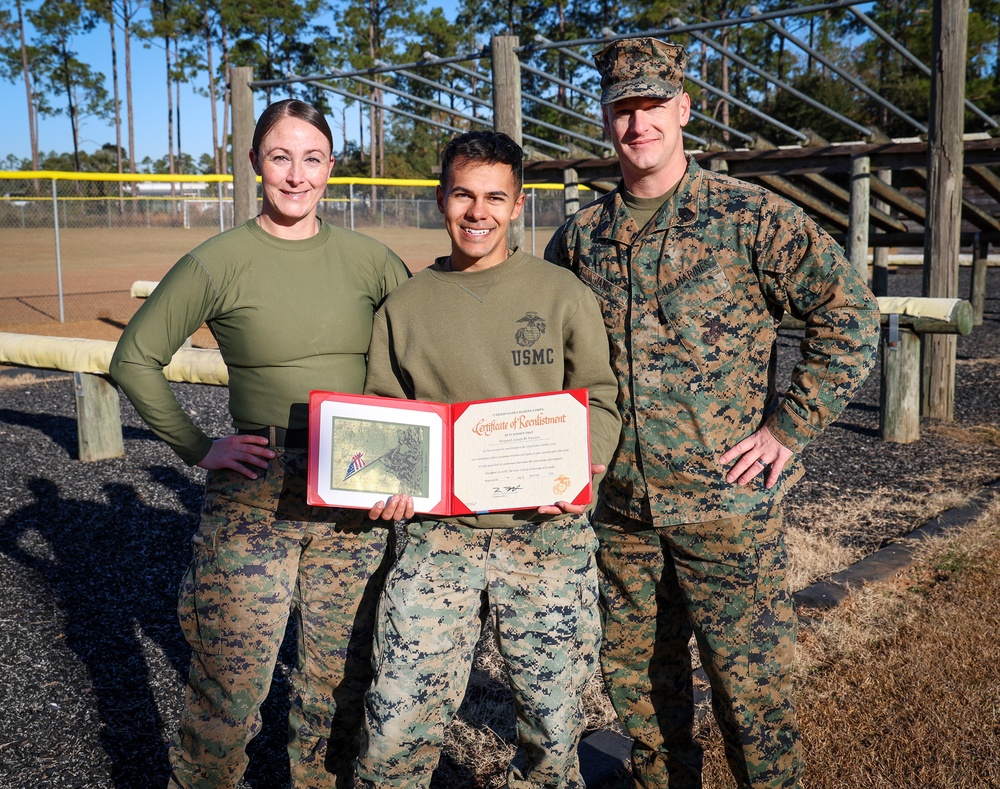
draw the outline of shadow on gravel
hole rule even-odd
[[[870,438],[878,439],[880,435],[878,419],[879,406],[855,401],[848,404],[838,420],[827,426],[826,431],[830,433],[842,431]]]
[[[26,427],[44,434],[65,452],[68,457],[74,460],[78,459],[79,447],[77,433],[77,423],[75,418],[42,413],[30,413],[0,408],[0,423],[21,427]],[[131,427],[123,424],[122,431],[124,440],[140,440],[159,441],[158,437],[149,429]]]
[[[0,424],[5,424],[33,429],[47,436],[66,453],[67,457],[76,457],[78,449],[76,419],[68,417],[42,413],[30,413],[18,410],[0,409]]]
[[[147,665],[147,654],[158,651],[182,676],[186,672],[187,650],[176,634],[176,586],[187,560],[192,514],[143,506],[131,484],[107,483],[102,486],[108,504],[71,500],[51,480],[35,477],[26,482],[33,500],[9,516],[0,527],[0,551],[34,572],[48,585],[54,601],[64,613],[66,646],[75,653],[89,674],[101,727],[101,743],[110,761],[116,786],[126,789],[149,789],[151,775],[166,775],[166,756],[163,740],[164,725],[157,707],[155,677]],[[21,536],[34,531],[49,547],[44,553],[21,548]],[[161,469],[163,481],[190,487],[190,482],[169,469]]]
[[[874,438],[879,438],[880,435],[879,428],[867,427],[846,422],[840,421],[832,423],[825,429],[832,433],[839,430],[854,433],[858,435]]]
[[[0,552],[36,574],[65,618],[65,646],[75,654],[88,673],[100,726],[100,743],[108,758],[115,789],[144,789],[164,783],[168,773],[165,742],[172,734],[174,722],[165,722],[161,713],[164,699],[176,696],[178,683],[186,676],[189,654],[176,621],[176,592],[190,555],[189,540],[201,501],[202,487],[168,466],[146,468],[151,480],[174,494],[181,505],[167,510],[142,503],[133,485],[108,481],[100,487],[107,503],[73,500],[55,482],[38,476],[27,479],[21,499],[27,503],[0,523]],[[273,694],[264,713],[278,732],[257,745],[257,781],[248,776],[248,786],[273,787],[281,779],[283,752],[273,757],[267,739],[284,740],[283,721],[287,715],[287,693]],[[24,419],[65,447],[62,436],[73,423],[71,419],[0,411],[0,419],[12,424]]]

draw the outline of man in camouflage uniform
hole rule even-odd
[[[693,633],[712,688],[713,710],[723,735],[727,759],[739,787],[798,787],[803,766],[789,678],[797,623],[786,579],[786,558],[778,502],[801,473],[794,456],[836,418],[874,365],[879,320],[876,301],[835,242],[797,207],[759,187],[702,170],[683,150],[681,130],[690,118],[690,97],[683,91],[684,49],[648,37],[615,41],[594,57],[602,79],[603,123],[619,155],[623,179],[618,189],[581,210],[556,233],[545,252],[548,260],[572,268],[601,301],[619,385],[618,405],[624,425],[622,442],[608,470],[592,520],[598,535],[605,633],[600,662],[611,699],[633,741],[632,766],[636,787],[700,787],[702,753],[694,738],[690,638]],[[776,330],[785,311],[806,321],[803,355],[782,398],[775,381]]]
[[[364,739],[355,771],[360,785],[372,789],[416,789],[428,787],[440,756],[444,731],[459,707],[470,675],[474,650],[485,622],[494,632],[516,713],[516,753],[506,775],[509,789],[585,789],[576,751],[585,723],[581,692],[597,667],[600,632],[595,538],[583,505],[555,500],[566,492],[561,483],[552,485],[552,502],[536,510],[472,513],[454,517],[424,516],[408,524],[405,545],[387,580],[379,605],[374,652],[376,676],[365,698]],[[521,148],[507,136],[492,132],[468,132],[450,141],[443,151],[438,202],[451,242],[451,254],[413,277],[377,312],[364,391],[380,396],[452,403],[587,388],[591,458],[602,472],[619,442],[621,422],[615,404],[617,388],[599,307],[592,293],[569,272],[507,245],[507,228],[523,207]],[[506,435],[515,456],[538,451],[523,432]]]

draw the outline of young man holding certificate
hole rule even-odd
[[[408,524],[405,545],[386,585],[380,605],[375,648],[376,678],[366,697],[366,721],[356,777],[364,787],[426,787],[439,760],[443,734],[463,698],[484,616],[494,629],[516,706],[518,751],[508,771],[508,787],[584,788],[576,752],[585,721],[580,694],[596,668],[600,636],[594,538],[584,506],[561,501],[554,485],[552,503],[531,509],[452,517],[419,516]],[[400,287],[378,311],[369,356],[365,394],[450,403],[578,389],[587,389],[592,472],[602,472],[618,444],[621,422],[615,403],[617,391],[603,319],[592,291],[567,271],[507,246],[507,228],[523,207],[521,150],[506,134],[475,132],[456,137],[444,149],[437,198],[451,241],[451,253]],[[407,496],[390,498],[385,511],[406,511]]]

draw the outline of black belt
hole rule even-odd
[[[238,429],[238,434],[260,436],[268,439],[270,445],[281,448],[298,449],[306,449],[308,445],[308,432],[307,428],[289,429],[281,427],[265,427],[256,429]]]

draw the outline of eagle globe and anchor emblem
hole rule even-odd
[[[515,339],[518,344],[523,347],[529,347],[539,340],[546,330],[546,321],[533,311],[529,311],[521,318],[516,322],[527,324],[517,330],[515,334]]]

